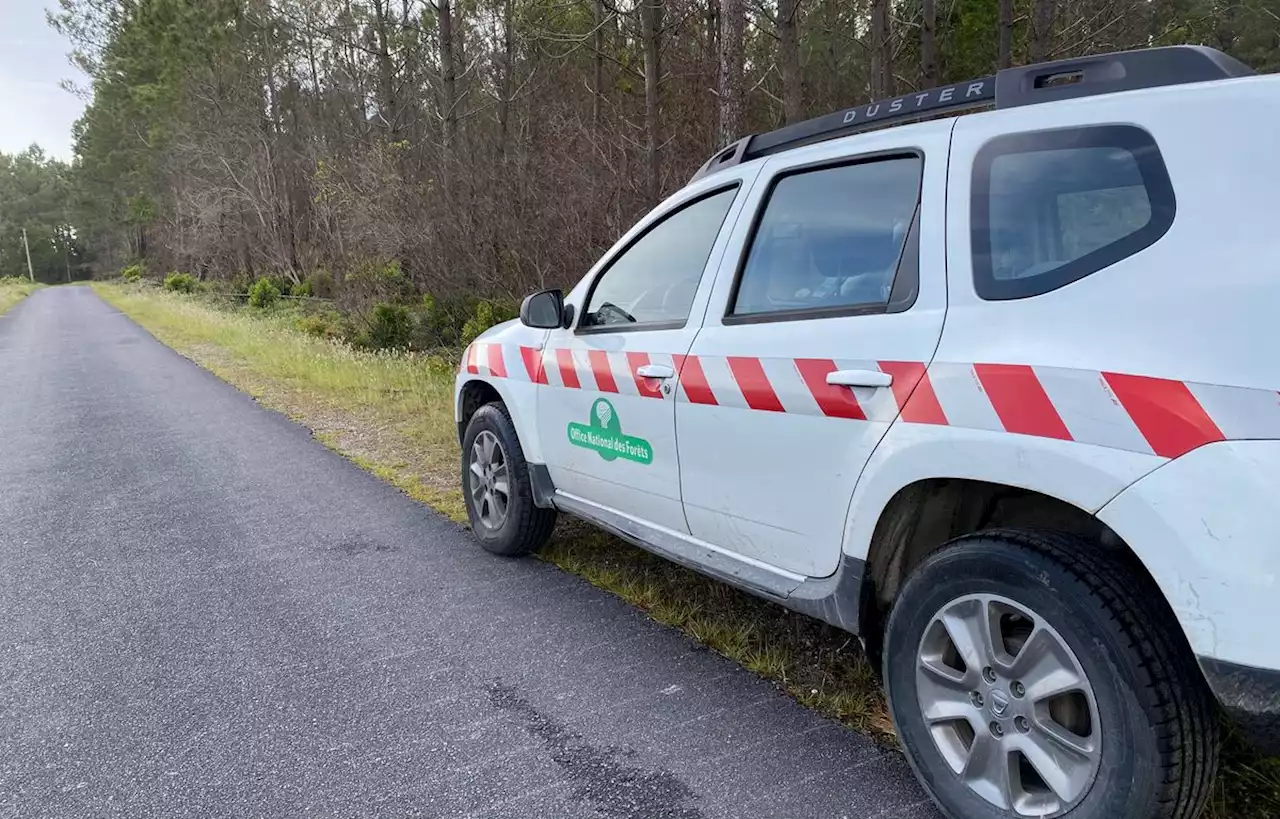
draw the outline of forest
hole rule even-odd
[[[62,0],[49,19],[74,45],[73,60],[91,77],[91,101],[75,132],[75,161],[68,167],[33,153],[0,159],[0,185],[31,188],[41,278],[51,280],[87,264],[100,277],[137,263],[151,277],[179,271],[205,282],[247,282],[269,275],[286,287],[315,281],[315,291],[373,290],[379,299],[483,297],[508,303],[534,287],[569,285],[646,210],[681,185],[714,150],[741,136],[875,99],[991,73],[1000,67],[1158,44],[1200,43],[1224,50],[1263,72],[1280,69],[1280,0],[529,0]],[[0,273],[14,272],[9,227],[21,215],[0,211]]]

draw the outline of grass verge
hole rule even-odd
[[[40,286],[25,279],[15,278],[0,278],[0,313],[1,315]]]
[[[95,291],[171,347],[271,407],[310,427],[319,440],[395,486],[457,521],[466,522],[458,480],[458,453],[451,404],[454,361],[429,356],[359,352],[342,344],[297,332],[288,313],[260,313],[218,306],[201,299],[135,286],[94,284]],[[636,605],[657,621],[679,628],[718,652],[779,685],[804,704],[885,742],[892,739],[892,729],[879,685],[856,640],[835,629],[669,563],[589,527],[566,518],[541,557]],[[1258,760],[1232,739],[1207,815],[1208,819],[1274,819],[1280,815],[1280,759]]]

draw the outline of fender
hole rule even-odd
[[[540,382],[541,353],[548,331],[526,327],[516,319],[489,329],[464,350],[455,380],[453,401],[455,422],[462,424],[462,397],[466,386],[474,382],[483,382],[494,390],[508,408],[527,461],[534,464],[544,463],[537,428],[537,389]]]
[[[846,557],[866,561],[879,518],[895,495],[905,487],[922,480],[945,478],[968,479],[1023,488],[1056,498],[1093,514],[1131,485],[1168,461],[1164,457],[1089,444],[1004,432],[906,423],[895,421],[871,456],[855,487],[846,516],[842,548]]]

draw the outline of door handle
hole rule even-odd
[[[855,370],[837,370],[829,373],[826,377],[826,384],[831,385],[854,387],[882,388],[891,386],[893,378],[890,374],[874,370]]]
[[[636,375],[646,378],[667,379],[674,377],[675,373],[673,368],[665,365],[653,364],[640,365],[636,370]]]

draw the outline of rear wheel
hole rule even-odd
[[[1016,817],[1066,817],[1070,819],[1193,819],[1203,807],[1217,763],[1218,725],[1215,705],[1173,620],[1149,580],[1118,560],[1103,556],[1090,544],[1068,536],[1002,530],[966,538],[934,555],[913,573],[895,602],[887,628],[884,663],[892,716],[914,770],[944,812],[955,819],[1012,819]]]
[[[528,467],[513,423],[505,406],[496,402],[482,407],[471,417],[463,437],[461,477],[465,503],[474,536],[487,551],[506,556],[519,556],[533,552],[542,547],[550,537],[556,518],[555,510],[538,508],[534,503]]]

